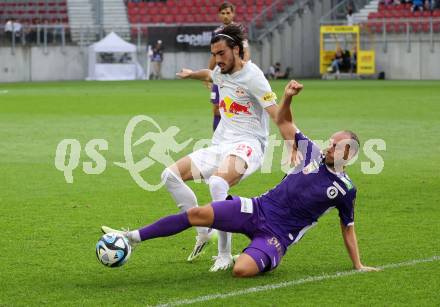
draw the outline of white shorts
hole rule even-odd
[[[208,180],[219,167],[225,158],[230,155],[237,156],[244,160],[247,166],[247,168],[241,179],[242,180],[258,170],[262,166],[264,155],[261,149],[261,146],[259,142],[249,142],[248,141],[235,143],[215,145],[205,148],[200,149],[188,155],[195,166],[200,172],[202,175],[204,180]]]

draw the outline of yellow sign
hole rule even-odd
[[[320,74],[326,74],[335,55],[336,49],[338,47],[345,49],[349,49],[350,53],[352,53],[355,47],[357,51],[357,68],[355,73],[360,74],[375,74],[375,50],[360,50],[360,26],[334,25],[324,25],[320,27]],[[349,39],[347,44],[347,38]]]
[[[335,55],[335,51],[333,51],[321,50],[320,57],[320,72],[321,74],[325,74],[327,72],[327,68],[330,66]]]
[[[375,53],[374,49],[369,51],[359,51],[357,57],[357,73],[360,74],[374,74],[375,72]]]
[[[359,33],[359,26],[344,26],[341,25],[337,26],[321,26],[320,30],[322,34],[323,33]]]

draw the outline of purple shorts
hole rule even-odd
[[[218,85],[214,84],[212,85],[211,94],[211,103],[214,104],[218,105],[219,103],[219,90]]]
[[[284,248],[277,237],[265,226],[265,220],[260,211],[258,202],[254,199],[242,198],[233,196],[224,201],[213,202],[211,205],[214,211],[214,220],[212,228],[228,232],[240,233],[244,234],[250,238],[252,242],[242,251],[253,258],[261,272],[269,271],[275,269],[279,264],[285,252]]]

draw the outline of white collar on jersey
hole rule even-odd
[[[329,167],[326,165],[325,165],[328,171],[338,176],[344,175],[344,172],[337,172],[333,170]]]

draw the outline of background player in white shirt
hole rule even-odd
[[[229,188],[254,172],[261,167],[269,133],[269,126],[268,117],[270,116],[278,126],[283,136],[288,128],[276,122],[278,108],[276,104],[276,97],[262,71],[254,63],[243,61],[243,36],[241,31],[237,26],[231,25],[226,27],[211,40],[211,52],[215,58],[217,66],[213,71],[206,69],[195,71],[184,69],[176,75],[180,77],[212,82],[219,85],[221,121],[213,136],[212,146],[194,152],[187,156],[182,158],[173,165],[165,169],[162,176],[166,186],[181,210],[187,210],[197,206],[196,194],[183,182],[194,179],[203,178],[208,184],[213,201],[226,200]],[[210,271],[224,270],[232,266],[233,262],[231,254],[231,235],[219,231],[219,253]],[[190,261],[198,257],[210,238],[207,228],[198,228],[198,234],[196,244],[192,253],[188,259]]]

